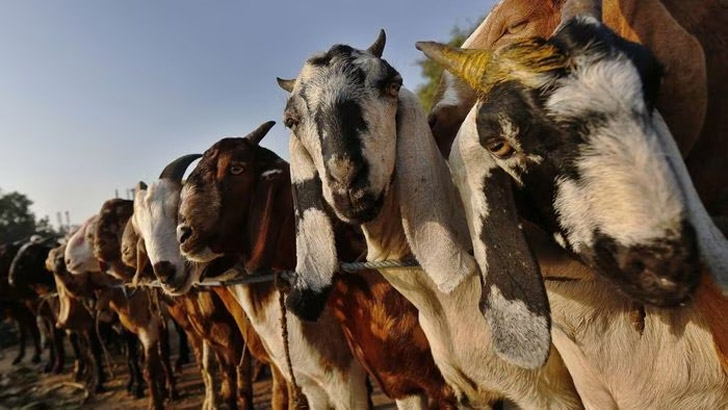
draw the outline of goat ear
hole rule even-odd
[[[653,120],[659,142],[666,158],[674,174],[686,202],[688,219],[695,229],[700,254],[702,261],[711,274],[724,295],[728,295],[728,241],[706,210],[694,186],[685,163],[680,154],[678,147],[660,113],[655,110]]]
[[[418,262],[440,290],[448,294],[465,279],[477,270],[476,263],[468,252],[470,248],[466,221],[446,164],[437,147],[427,122],[426,116],[415,95],[402,87],[399,96],[399,104],[397,116],[397,147],[395,188],[399,196],[404,230],[409,244]]]
[[[288,226],[292,226],[293,213],[290,207],[291,199],[290,179],[288,166],[281,162],[261,173],[250,201],[251,205],[246,225],[248,229],[247,240],[249,247],[246,251],[246,257],[245,266],[247,270],[254,271],[264,266],[270,266],[274,254],[280,251],[281,247],[288,245],[288,238],[293,238],[294,231],[287,232],[281,231]]]
[[[316,320],[324,310],[330,288],[333,282],[333,275],[338,267],[337,253],[334,240],[333,224],[325,208],[322,187],[322,181],[316,170],[311,156],[295,135],[291,135],[290,142],[292,194],[296,231],[296,251],[297,257],[295,281],[286,301],[288,308],[303,320]]]
[[[477,104],[467,116],[454,142],[450,156],[450,165],[465,208],[475,257],[481,269],[484,285],[480,306],[491,329],[495,351],[503,359],[524,368],[534,369],[542,366],[548,358],[551,342],[549,305],[539,268],[525,238],[516,208],[510,181],[508,176],[479,143],[476,121]]]
[[[134,277],[132,281],[135,285],[139,283],[139,281],[144,275],[144,271],[148,264],[149,260],[146,252],[144,239],[140,237],[138,238],[136,249],[137,258],[136,263],[136,271]]]
[[[626,7],[620,2],[604,2],[604,23],[610,27],[624,27],[617,33],[625,39],[648,47],[665,69],[665,74],[659,87],[658,107],[663,117],[667,120],[670,131],[674,137],[683,155],[688,155],[700,137],[708,107],[708,83],[705,51],[699,40],[684,28],[673,16],[661,1],[651,0],[637,3]]]
[[[296,79],[285,79],[277,77],[276,79],[279,86],[281,88],[287,92],[290,93],[292,92],[295,85]]]

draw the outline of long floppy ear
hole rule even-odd
[[[680,154],[677,146],[659,112],[655,111],[653,115],[653,122],[658,138],[667,160],[677,180],[679,186],[684,196],[688,215],[688,219],[695,229],[701,258],[725,296],[728,295],[728,241],[707,212],[693,184],[685,164]]]
[[[144,276],[145,270],[149,263],[149,259],[146,251],[144,239],[140,236],[137,241],[136,252],[137,257],[136,262],[136,271],[133,277],[132,282],[134,285],[138,285],[140,281]]]
[[[454,142],[450,156],[450,165],[465,208],[475,257],[481,269],[484,285],[481,300],[481,309],[491,329],[496,353],[505,360],[524,368],[534,369],[542,366],[548,358],[551,343],[550,332],[550,312],[547,296],[539,268],[525,238],[516,208],[510,180],[506,174],[479,143],[476,121],[477,104],[467,116]]]
[[[649,48],[665,68],[665,74],[660,89],[657,105],[660,111],[667,120],[671,131],[683,155],[687,155],[693,147],[700,135],[707,110],[708,98],[707,70],[704,51],[699,41],[679,24],[665,7],[660,0],[644,0],[637,2],[604,2],[603,18],[606,25],[613,28],[619,35],[627,40],[643,44]]]
[[[396,189],[399,196],[403,225],[408,242],[416,259],[441,291],[449,293],[465,279],[477,270],[476,262],[468,252],[470,248],[466,220],[446,163],[439,152],[427,122],[426,116],[416,96],[402,87],[399,96],[399,105],[397,115]]]
[[[294,284],[286,302],[289,309],[301,319],[311,321],[316,320],[324,310],[329,291],[333,283],[333,276],[338,267],[337,251],[335,246],[333,224],[325,208],[321,181],[310,155],[295,135],[291,135],[290,142],[292,194],[296,229],[296,276]]]
[[[255,190],[250,199],[250,209],[246,226],[248,230],[247,235],[247,244],[245,268],[249,271],[254,271],[263,266],[271,266],[274,255],[281,252],[281,247],[289,246],[293,249],[293,240],[295,233],[293,229],[293,214],[290,184],[289,166],[280,160],[275,166],[262,171],[257,182]]]

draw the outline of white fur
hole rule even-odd
[[[98,214],[90,218],[69,238],[65,253],[65,258],[68,271],[74,274],[80,274],[86,272],[101,272],[100,264],[94,255],[93,248],[93,244],[89,243],[88,239],[90,231],[94,229],[98,220]]]
[[[537,370],[526,370],[500,359],[495,353],[488,325],[479,307],[482,288],[480,274],[476,267],[471,269],[472,257],[461,255],[445,257],[442,261],[461,270],[456,274],[459,285],[443,290],[442,284],[433,281],[446,277],[434,275],[429,269],[439,266],[423,264],[424,270],[408,268],[381,270],[384,277],[401,293],[417,307],[421,326],[430,343],[434,358],[445,379],[461,400],[467,398],[469,405],[476,407],[486,406],[495,398],[504,397],[524,408],[580,408],[580,402],[569,376],[557,353],[552,353],[544,368]],[[451,246],[466,246],[459,243],[460,238],[467,240],[467,226],[454,222],[463,214],[444,162],[432,139],[425,117],[410,94],[404,94],[407,110],[403,112],[410,124],[407,136],[398,135],[398,158],[395,184],[398,188],[405,186],[420,191],[407,196],[407,190],[392,190],[386,199],[383,209],[374,221],[363,225],[368,248],[367,260],[374,261],[403,259],[417,249],[418,261],[422,254],[438,255],[442,250],[445,237],[454,242]],[[433,223],[429,227],[437,226],[437,232],[406,234],[407,224],[402,214],[417,208],[415,204],[441,211],[447,210],[449,221],[447,228]],[[415,226],[432,215],[425,212],[418,216],[422,221],[410,220]],[[420,169],[420,164],[426,164],[437,177]],[[479,212],[488,212],[484,203]],[[408,155],[400,156],[401,150],[407,150]],[[433,178],[424,183],[422,178]]]
[[[613,408],[637,409],[654,408],[716,409],[728,407],[728,379],[720,364],[707,323],[694,306],[671,310],[646,308],[645,327],[642,336],[634,327],[631,316],[634,305],[630,300],[613,292],[611,288],[593,278],[593,273],[587,279],[573,282],[547,282],[547,286],[554,324],[553,341],[572,375],[579,393],[587,407],[596,409]]]
[[[174,282],[180,282],[184,276],[185,264],[180,253],[176,237],[177,215],[180,197],[180,185],[167,179],[161,179],[153,182],[144,190],[137,190],[135,194],[132,222],[137,234],[144,239],[147,254],[152,265],[165,261],[171,263],[176,269]]]
[[[585,62],[576,69],[573,75],[561,81],[545,106],[554,118],[579,117],[590,111],[602,112],[609,118],[603,126],[590,130],[586,147],[577,155],[576,164],[580,173],[580,179],[576,181],[563,179],[557,181],[557,193],[554,203],[560,223],[565,230],[567,239],[576,251],[593,244],[593,231],[598,230],[625,246],[649,243],[657,239],[679,237],[681,230],[681,216],[684,210],[683,197],[664,157],[656,135],[650,127],[633,120],[633,112],[645,114],[639,75],[633,65],[625,58]]]
[[[272,169],[267,171],[266,171],[261,174],[261,178],[268,178],[274,175],[282,173],[282,170],[278,169]]]
[[[362,367],[351,356],[349,368],[341,371],[323,366],[324,356],[333,355],[351,355],[340,327],[330,312],[326,311],[316,323],[304,323],[292,314],[287,314],[290,355],[297,382],[309,401],[310,408],[360,409],[367,407],[366,374]],[[272,361],[281,371],[286,379],[290,382],[291,378],[286,361],[281,331],[281,310],[278,302],[279,290],[274,292],[274,297],[266,299],[268,302],[261,306],[256,302],[255,293],[251,291],[251,285],[237,285],[232,287],[239,303],[250,320],[251,324],[260,337],[262,342]],[[321,351],[304,336],[305,333],[316,333],[330,339],[338,351]]]

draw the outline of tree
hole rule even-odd
[[[17,192],[4,193],[0,190],[0,243],[7,243],[27,238],[38,231],[52,232],[46,218],[36,222],[35,216],[30,209],[32,202],[27,196],[21,193]]]
[[[443,71],[442,67],[428,58],[424,57],[416,62],[420,65],[422,76],[426,79],[426,83],[418,87],[416,92],[426,111],[431,109],[437,88]],[[477,23],[468,28],[454,27],[451,31],[450,38],[447,44],[459,47],[477,27],[484,18],[479,18]]]

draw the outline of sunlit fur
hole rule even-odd
[[[469,121],[477,122],[479,142],[485,150],[498,143],[511,145],[513,153],[507,157],[492,156],[499,166],[513,177],[522,195],[521,206],[529,210],[528,216],[548,232],[561,234],[567,247],[616,284],[624,292],[641,301],[662,306],[673,306],[685,301],[697,284],[695,264],[697,255],[693,228],[687,218],[685,199],[660,146],[652,116],[660,78],[659,65],[649,51],[619,38],[591,17],[578,17],[565,24],[551,39],[528,39],[494,51],[463,50],[430,43],[420,43],[419,47],[453,73],[473,86],[479,95],[476,118],[469,117]]]
[[[162,262],[170,263],[174,268],[173,277],[167,279],[164,284],[167,291],[173,294],[182,294],[188,291],[194,282],[193,275],[187,275],[185,263],[181,256],[176,238],[177,216],[179,205],[181,187],[179,183],[166,179],[159,179],[150,184],[147,189],[136,190],[134,202],[133,226],[136,231],[144,240],[147,254],[153,267]]]
[[[361,208],[371,206],[356,202],[370,194],[375,202],[387,194],[394,167],[396,99],[384,94],[384,86],[399,75],[386,62],[365,51],[339,45],[324,53],[309,58],[298,77],[286,108],[286,115],[301,119],[295,129],[295,135],[312,155],[316,169],[323,182],[323,192],[327,202],[334,203],[334,195],[346,196],[346,190],[351,189],[351,212],[344,212],[339,208],[334,209],[340,218],[347,221],[356,219],[357,211],[369,211]],[[373,165],[366,167],[368,172],[366,181],[350,186],[336,182],[333,176],[337,171],[346,172],[345,168],[363,165],[354,163],[362,160]],[[347,124],[335,120],[332,111],[337,111],[346,115],[353,114],[352,121],[361,121],[362,128],[357,128],[356,135],[329,135]],[[335,150],[337,144],[346,144],[351,149]],[[348,107],[361,111],[352,114]],[[347,141],[332,141],[348,137]]]
[[[89,241],[90,233],[94,231],[96,222],[98,219],[98,214],[90,218],[73,234],[69,237],[65,252],[65,258],[68,271],[74,274],[79,274],[89,272],[101,272],[100,262],[95,257],[93,251],[93,243]]]
[[[405,88],[399,91],[396,120],[384,114],[379,122],[392,121],[391,127],[396,130],[394,152],[365,157],[371,172],[392,177],[392,186],[385,194],[381,206],[374,207],[370,220],[360,222],[367,241],[367,260],[374,261],[403,259],[415,255],[423,270],[405,268],[381,270],[386,279],[419,309],[421,326],[430,343],[436,364],[465,406],[486,407],[496,398],[507,398],[526,408],[579,408],[580,404],[569,375],[556,353],[552,352],[544,368],[537,370],[526,370],[507,362],[496,355],[491,331],[479,307],[482,286],[480,276],[469,250],[467,226],[446,165],[433,140],[423,111],[414,95]],[[324,194],[316,193],[316,175],[328,172],[322,153],[306,145],[303,156],[298,141],[303,119],[291,136],[292,174],[300,176],[293,181],[299,197],[308,201],[306,210],[325,208],[315,201],[324,199],[333,209],[340,205]],[[298,261],[310,259],[313,271],[301,271],[299,275],[311,291],[323,279],[328,279],[333,272],[320,272],[323,266],[314,264],[319,257],[329,260],[333,238],[325,238],[325,230],[315,226],[331,226],[324,212],[315,214],[324,221],[318,224],[298,223]],[[390,163],[393,159],[397,166],[392,170]],[[347,119],[335,117],[339,122]]]

